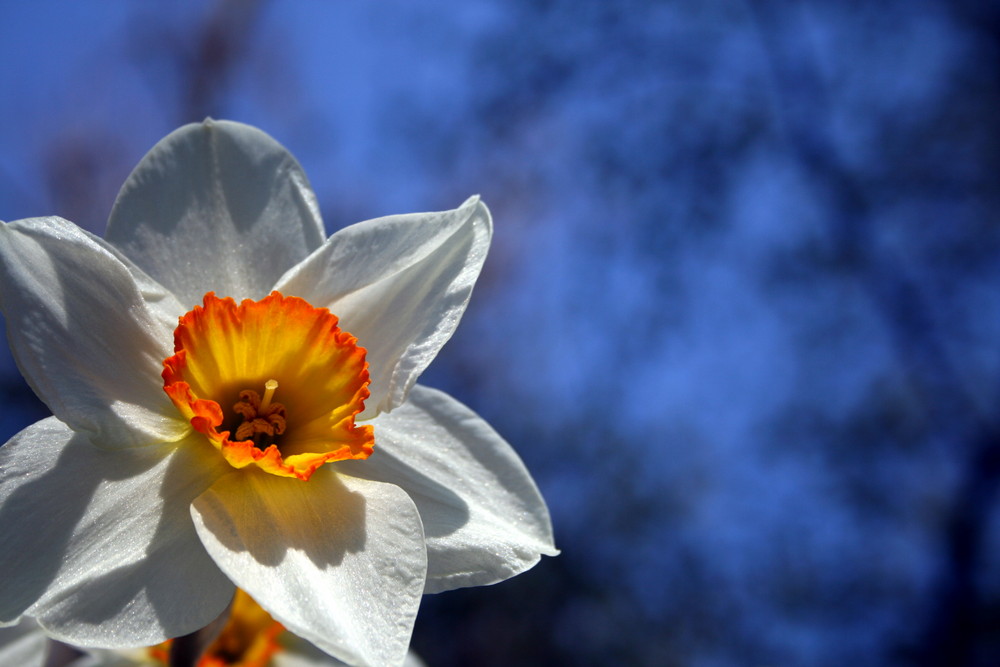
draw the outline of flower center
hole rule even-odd
[[[180,318],[175,334],[175,354],[164,361],[164,390],[184,417],[237,469],[252,465],[272,474],[307,480],[318,467],[330,461],[368,458],[374,444],[373,427],[354,425],[355,416],[363,410],[369,378],[364,348],[357,345],[357,339],[337,327],[337,318],[326,309],[315,308],[303,300],[274,292],[260,301],[245,300],[238,305],[232,298],[220,299],[210,292],[204,298],[204,302]],[[228,418],[221,405],[232,406]],[[282,401],[274,400],[280,385]]]

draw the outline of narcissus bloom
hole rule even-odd
[[[456,328],[485,258],[492,230],[488,209],[475,197],[453,211],[385,217],[353,225],[325,239],[314,196],[296,160],[266,134],[237,123],[208,121],[176,130],[151,150],[123,185],[103,240],[58,217],[0,223],[0,302],[12,351],[24,377],[54,414],[13,437],[0,451],[0,569],[7,573],[0,595],[0,624],[31,616],[52,636],[78,646],[115,648],[153,645],[204,627],[224,610],[239,585],[286,628],[350,664],[388,665],[403,662],[421,594],[502,581],[555,552],[547,510],[533,482],[512,448],[478,416],[446,394],[414,383]]]

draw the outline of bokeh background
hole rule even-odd
[[[311,176],[329,232],[355,221],[394,213],[451,208],[479,192],[495,214],[495,242],[463,324],[422,381],[450,391],[486,418],[518,449],[548,501],[562,555],[507,583],[425,597],[412,644],[432,667],[458,665],[997,665],[1000,654],[1000,4],[975,0],[796,1],[762,0],[507,0],[439,2],[0,0],[0,219],[57,214],[101,234],[119,186],[146,150],[175,127],[210,116],[256,124],[287,146]],[[0,354],[0,441],[47,413],[19,377],[6,347]]]

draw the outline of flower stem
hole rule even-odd
[[[204,652],[218,636],[227,623],[232,607],[232,600],[229,604],[217,618],[204,627],[192,633],[175,638],[171,645],[169,657],[169,667],[195,667]]]

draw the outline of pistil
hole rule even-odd
[[[278,385],[277,381],[273,379],[269,379],[265,384],[265,392],[260,405],[259,411],[262,413],[266,411],[270,404]]]

